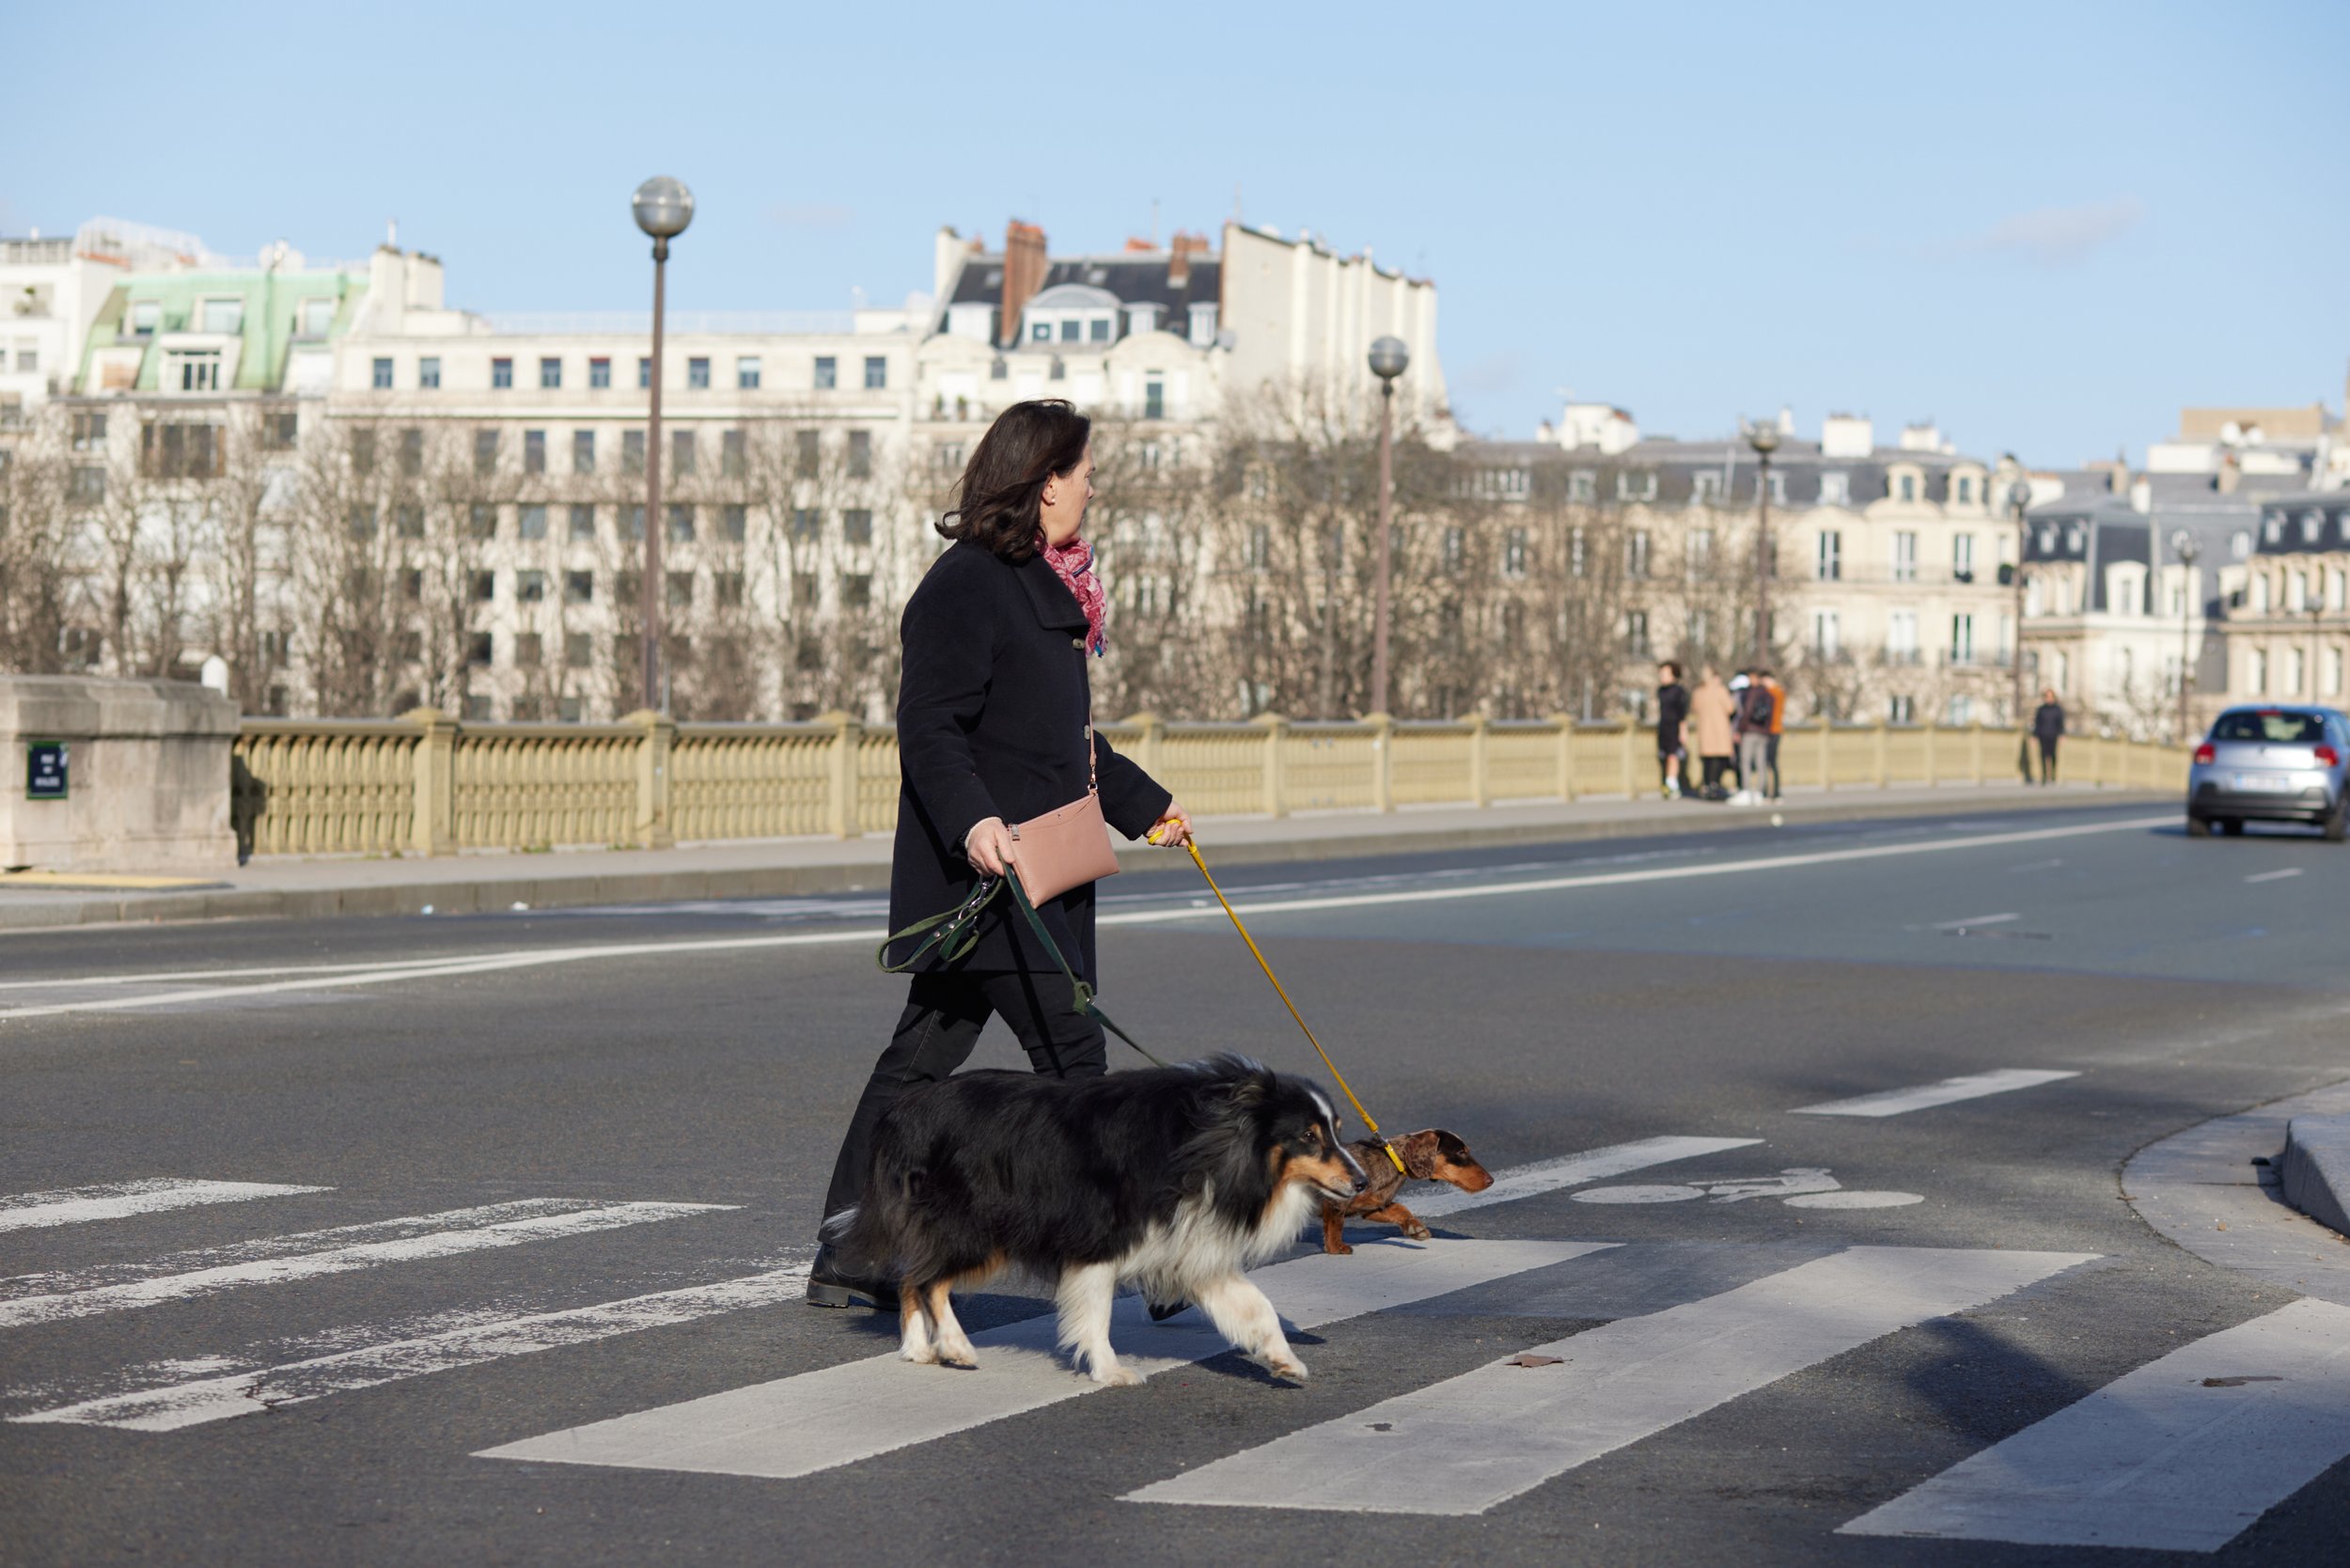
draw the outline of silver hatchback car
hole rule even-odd
[[[2194,755],[2187,785],[2187,830],[2191,837],[2207,837],[2216,825],[2222,833],[2241,833],[2246,821],[2287,822],[2317,826],[2328,841],[2342,841],[2350,825],[2350,719],[2338,710],[2310,706],[2261,706],[2223,711]]]

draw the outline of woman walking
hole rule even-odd
[[[1020,849],[1010,826],[1077,801],[1097,779],[1103,818],[1132,839],[1159,829],[1158,842],[1181,846],[1189,837],[1188,818],[1167,791],[1092,731],[1086,656],[1104,652],[1106,596],[1081,532],[1092,493],[1089,420],[1065,400],[1027,400],[1006,409],[976,447],[959,484],[956,508],[935,525],[952,542],[919,583],[901,615],[902,671],[897,715],[902,782],[891,872],[891,930],[962,904],[979,881],[1017,866]],[[822,1211],[828,1217],[859,1201],[876,1125],[907,1088],[947,1077],[969,1057],[989,1016],[1001,1016],[1019,1039],[1036,1071],[1066,1077],[1105,1073],[1105,1038],[1098,1022],[1075,1011],[1068,982],[1005,894],[988,907],[970,949],[952,963],[932,955],[916,969],[906,1007],[856,1105],[837,1160]],[[1037,906],[1055,945],[1087,983],[1096,980],[1094,887],[1087,883]],[[855,1273],[870,1264],[819,1247],[806,1299],[823,1307],[896,1306],[895,1283]]]

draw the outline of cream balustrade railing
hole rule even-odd
[[[610,724],[462,724],[429,709],[388,721],[247,719],[234,749],[232,795],[240,844],[247,855],[402,855],[875,834],[893,830],[899,795],[895,729],[836,713],[807,723],[682,724],[645,712]],[[1618,721],[1291,721],[1268,714],[1244,723],[1170,722],[1144,714],[1101,726],[1102,733],[1203,817],[1486,805],[1641,794],[1657,786],[1652,731]],[[2022,739],[2015,730],[1968,727],[1824,725],[1790,725],[1781,740],[1780,775],[1788,786],[1835,789],[1974,783],[2015,778]],[[2061,774],[2068,782],[2151,790],[2184,789],[2187,755],[2177,748],[2096,735],[2065,740]]]

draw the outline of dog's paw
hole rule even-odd
[[[1305,1384],[1308,1379],[1308,1368],[1292,1355],[1282,1354],[1265,1358],[1262,1364],[1274,1375],[1300,1385]]]
[[[1335,1243],[1326,1243],[1324,1248],[1324,1255],[1352,1255],[1355,1249],[1349,1244],[1341,1241]]]
[[[959,1369],[973,1370],[977,1367],[976,1355],[973,1347],[966,1341],[939,1346],[936,1356],[939,1364]]]
[[[919,1365],[932,1365],[937,1363],[939,1356],[935,1348],[927,1344],[918,1347],[913,1346],[902,1347],[900,1354],[901,1359],[910,1363]]]
[[[1403,1234],[1409,1238],[1418,1241],[1427,1241],[1433,1239],[1433,1232],[1423,1224],[1416,1221],[1403,1229]]]
[[[1137,1372],[1120,1364],[1112,1364],[1106,1367],[1096,1367],[1090,1371],[1089,1375],[1092,1381],[1104,1387],[1120,1388],[1139,1386],[1145,1379]]]

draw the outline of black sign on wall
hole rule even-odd
[[[28,800],[64,799],[69,797],[69,745],[62,741],[37,741],[27,742],[25,795]]]

